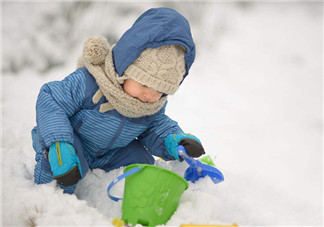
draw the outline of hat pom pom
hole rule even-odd
[[[104,63],[106,57],[110,50],[110,46],[108,43],[106,38],[102,36],[92,36],[87,39],[84,44],[83,53],[84,58],[90,63],[95,65],[99,65]]]

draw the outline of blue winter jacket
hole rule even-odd
[[[103,96],[97,105],[92,102],[92,97],[99,88],[93,77],[86,68],[80,68],[72,73],[63,80],[46,83],[41,89],[36,103],[37,137],[32,138],[41,145],[36,151],[39,155],[47,148],[57,141],[67,141],[74,145],[74,132],[80,137],[84,151],[84,155],[89,163],[90,168],[96,168],[105,164],[120,147],[125,147],[136,138],[154,155],[161,157],[166,160],[175,159],[166,150],[164,143],[165,137],[170,134],[183,132],[177,123],[165,115],[166,103],[162,109],[153,115],[136,118],[128,118],[113,110],[103,113],[99,112],[100,105],[107,101]],[[114,65],[119,75],[133,62],[146,47],[155,47],[170,44],[183,45],[186,49],[186,76],[194,59],[195,49],[191,36],[189,24],[185,18],[174,10],[165,8],[147,10],[122,37],[115,46],[113,50]]]

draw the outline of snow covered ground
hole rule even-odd
[[[190,183],[188,190],[184,192],[177,210],[167,224],[169,226],[178,226],[185,223],[208,224],[231,224],[235,222],[240,226],[323,226],[323,37],[323,9],[321,3],[274,3],[246,4],[247,9],[239,8],[232,3],[207,3],[203,13],[199,14],[200,22],[192,25],[192,32],[197,44],[197,57],[190,73],[175,96],[169,98],[168,115],[179,122],[183,129],[196,135],[201,139],[207,153],[213,157],[217,167],[224,173],[225,181],[215,186],[209,179],[203,179],[195,184]],[[35,104],[38,92],[42,84],[49,81],[62,79],[75,69],[76,56],[69,56],[66,66],[54,68],[46,73],[40,73],[29,68],[18,73],[7,73],[2,76],[2,220],[3,226],[35,226],[60,225],[89,226],[110,225],[113,218],[121,216],[121,202],[115,203],[106,196],[106,189],[109,183],[123,172],[122,168],[107,173],[98,169],[89,172],[83,181],[77,187],[75,195],[65,195],[53,182],[46,185],[33,185],[34,152],[31,145],[30,131],[35,124]],[[187,168],[185,163],[157,161],[157,165],[171,169],[180,174]],[[123,181],[113,188],[113,195],[123,196]]]

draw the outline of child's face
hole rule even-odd
[[[141,101],[145,103],[148,102],[148,103],[152,103],[157,102],[161,97],[162,95],[163,94],[157,91],[152,88],[145,86],[139,83],[132,79],[126,79],[124,82],[124,91],[129,95],[140,100]]]

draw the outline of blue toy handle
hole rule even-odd
[[[193,181],[194,183],[195,179],[197,179],[201,177],[203,177],[202,174],[202,168],[199,168],[199,161],[195,160],[194,158],[190,157],[185,148],[181,145],[180,144],[177,148],[178,154],[188,163],[189,167],[185,174],[184,178],[188,181]],[[193,175],[191,178],[187,176],[189,171]]]
[[[119,202],[117,201],[122,200],[122,198],[118,198],[111,195],[110,192],[111,188],[117,183],[121,180],[133,174],[142,170],[143,170],[143,167],[140,167],[138,166],[124,173],[111,182],[107,189],[107,191],[108,197],[114,201]]]
[[[179,145],[177,148],[178,154],[181,157],[188,163],[189,167],[185,172],[184,177],[187,181],[190,181],[194,183],[200,178],[202,178],[206,176],[209,176],[212,181],[216,184],[221,182],[224,181],[224,177],[222,173],[216,168],[206,164],[202,163],[198,160],[193,159],[195,158],[190,157],[183,146]]]
[[[179,145],[177,148],[177,149],[179,156],[180,156],[188,163],[191,168],[199,167],[197,165],[197,161],[190,157],[185,149],[182,145]]]

